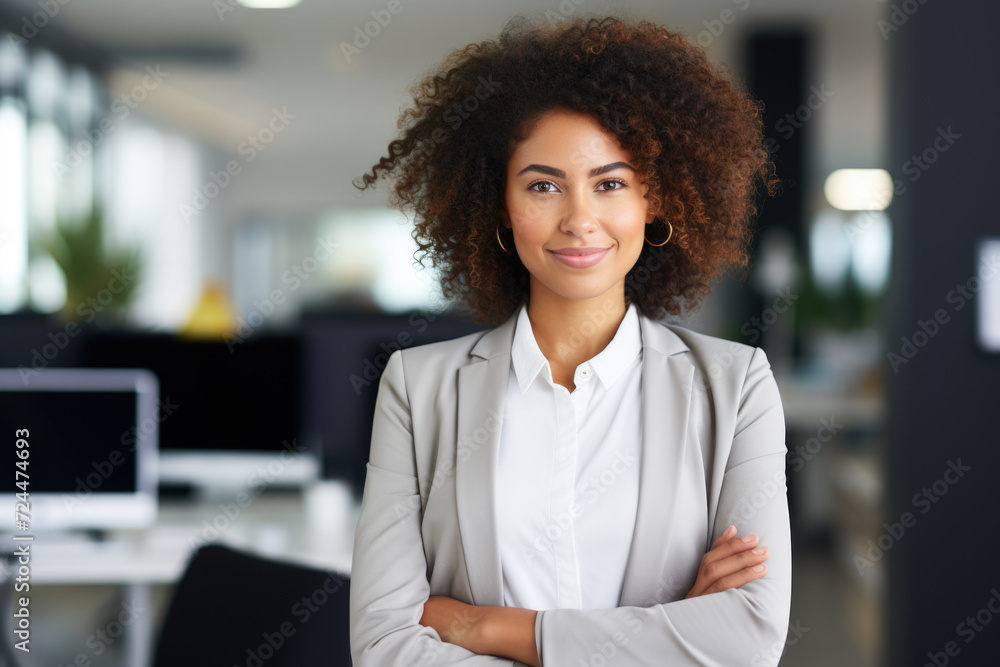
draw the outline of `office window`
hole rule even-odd
[[[114,248],[138,247],[143,254],[142,274],[135,300],[130,307],[130,320],[135,327],[175,332],[186,321],[199,296],[203,272],[200,247],[201,221],[184,221],[178,205],[199,185],[198,176],[200,153],[197,144],[148,122],[134,111],[117,126],[107,139],[108,163],[108,185],[105,196],[107,215],[107,241]]]
[[[23,102],[13,97],[0,97],[0,157],[0,313],[9,313],[22,307],[26,301],[27,279],[28,239],[27,209],[25,179],[27,125]]]

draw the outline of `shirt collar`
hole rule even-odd
[[[629,304],[624,317],[612,341],[599,353],[588,361],[605,388],[610,387],[620,375],[630,367],[633,360],[642,350],[641,332],[637,309],[634,304]],[[522,303],[517,318],[511,352],[513,366],[521,394],[525,393],[532,382],[543,368],[547,369],[549,379],[552,379],[551,370],[535,339],[527,312],[527,305]]]

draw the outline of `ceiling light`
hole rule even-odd
[[[281,8],[287,8],[295,6],[299,4],[300,0],[238,0],[238,4],[245,7],[252,8],[270,8],[274,9]]]
[[[826,180],[824,187],[824,193],[831,206],[841,210],[884,210],[891,201],[893,190],[892,178],[887,171],[880,169],[839,169],[831,173]]]

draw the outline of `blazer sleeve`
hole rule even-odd
[[[391,353],[379,382],[373,425],[370,456],[353,549],[350,592],[350,641],[354,667],[409,667],[453,665],[467,667],[515,667],[524,663],[507,658],[477,654],[457,645],[442,641],[437,631],[418,623],[430,594],[421,530],[422,509],[416,470],[410,408],[405,386],[401,350]]]
[[[596,610],[556,609],[540,611],[535,618],[536,646],[542,667],[577,667],[582,664],[603,664],[598,655],[610,664],[635,666],[646,665],[751,666],[777,665],[786,641],[791,601],[791,559],[790,530],[785,479],[785,424],[779,392],[764,351],[756,347],[748,366],[739,401],[734,439],[724,474],[712,542],[731,524],[737,525],[739,535],[757,534],[761,545],[769,546],[768,574],[739,588],[645,607],[628,606]]]

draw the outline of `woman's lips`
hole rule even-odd
[[[574,255],[562,254],[549,250],[552,255],[560,261],[574,268],[587,268],[596,264],[602,260],[610,250],[609,248],[603,250],[583,255]]]

